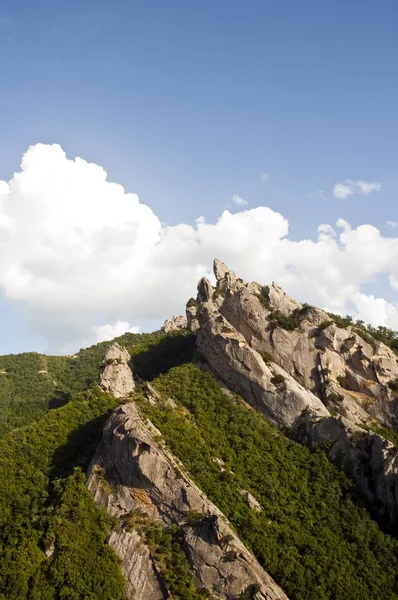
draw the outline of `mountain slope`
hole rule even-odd
[[[298,302],[290,298],[277,285],[266,286],[241,280],[221,262],[216,260],[213,267],[217,281],[215,289],[206,278],[199,282],[197,299],[188,302],[187,315],[189,326],[196,334],[196,344],[207,368],[231,389],[239,394],[279,427],[286,428],[298,439],[309,445],[328,444],[330,457],[344,461],[359,490],[373,512],[387,527],[394,528],[398,517],[398,451],[394,445],[375,432],[386,426],[397,429],[398,357],[391,348],[369,337],[367,342],[352,327],[344,329],[337,326],[324,311]]]
[[[395,336],[388,331],[373,332],[389,344],[374,339],[368,330],[287,297],[280,288],[241,281],[219,261],[215,261],[216,288],[207,279],[199,282],[197,299],[187,302],[187,319],[176,317],[167,323],[170,333],[128,334],[81,351],[74,357],[47,357],[35,354],[0,357],[0,400],[3,410],[3,437],[0,441],[0,600],[138,600],[269,599],[312,600],[398,600],[398,540],[382,532],[362,502],[385,528],[393,530],[398,502],[396,447],[385,438],[397,436]]]
[[[305,600],[350,599],[397,598],[398,546],[396,540],[382,533],[366,511],[358,503],[352,484],[342,472],[331,464],[322,449],[312,452],[287,438],[265,419],[240,400],[223,392],[213,377],[190,364],[174,369],[152,383],[160,397],[156,403],[141,397],[139,408],[161,432],[168,447],[178,457],[199,486],[227,517],[243,540],[254,553],[262,565],[292,599]],[[249,490],[262,506],[261,513],[250,508],[241,490]],[[174,409],[168,398],[177,403]]]
[[[85,470],[100,439],[102,426],[108,412],[117,405],[117,401],[97,388],[78,395],[64,407],[51,411],[36,423],[7,435],[0,442],[0,599],[5,600],[54,600],[60,598],[75,598],[123,600],[123,582],[116,557],[104,542],[111,524],[108,517],[95,507],[84,486],[85,479],[80,470]]]

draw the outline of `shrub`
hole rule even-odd
[[[270,309],[270,303],[268,299],[261,293],[256,293],[255,295],[263,306],[268,310]]]
[[[278,387],[278,386],[282,386],[282,385],[286,387],[285,378],[284,376],[280,374],[275,374],[271,379],[271,383]]]
[[[340,375],[336,377],[337,381],[342,388],[346,388],[346,377]]]
[[[265,364],[268,364],[273,361],[273,357],[272,356],[269,352],[265,351],[261,351],[263,352],[260,352],[260,355]]]
[[[321,330],[323,330],[329,327],[334,322],[331,320],[328,320],[324,321],[317,327]]]
[[[327,395],[327,400],[332,403],[336,403],[337,402],[339,403],[343,401],[344,400],[344,396],[340,394],[333,392],[332,392]]]

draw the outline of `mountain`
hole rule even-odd
[[[0,402],[2,422],[0,446],[0,600],[148,600],[174,599],[337,600],[398,599],[397,483],[398,365],[394,331],[373,329],[290,299],[278,286],[244,282],[218,260],[214,261],[215,287],[206,278],[199,281],[197,298],[188,301],[186,317],[177,316],[165,323],[164,330],[150,334],[128,334],[81,351],[72,357],[50,357],[34,354],[0,357]]]

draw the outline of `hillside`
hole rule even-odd
[[[393,442],[397,439],[396,388],[398,365],[394,331],[373,330],[292,300],[278,287],[243,282],[221,263],[215,260],[216,287],[206,280],[199,281],[197,298],[187,303],[187,320],[181,317],[168,321],[164,331],[147,334],[128,334],[81,351],[74,357],[49,357],[33,354],[0,357],[0,398],[2,409],[0,452],[0,600],[100,600],[201,600],[205,598],[247,600],[349,600],[398,599],[397,480],[397,452]]]

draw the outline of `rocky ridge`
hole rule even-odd
[[[231,529],[226,519],[184,472],[181,465],[164,447],[160,440],[160,433],[149,421],[143,422],[134,403],[129,403],[114,411],[104,429],[102,441],[89,470],[88,488],[93,494],[96,503],[118,519],[121,524],[120,528],[112,532],[108,542],[121,559],[123,572],[126,582],[126,597],[132,600],[161,599],[169,597],[162,583],[162,578],[149,548],[142,537],[128,525],[132,518],[157,523],[163,528],[178,527],[183,541],[183,548],[193,572],[196,586],[208,590],[213,598],[228,599],[240,598],[245,593],[256,600],[287,600],[287,596],[263,569]]]
[[[393,351],[381,342],[368,343],[352,328],[339,328],[326,312],[315,307],[301,304],[288,296],[275,283],[265,287],[257,283],[246,283],[217,258],[214,262],[215,287],[205,278],[199,281],[197,299],[188,301],[186,314],[188,326],[196,333],[196,345],[206,365],[224,385],[240,395],[279,427],[289,429],[299,441],[311,445],[327,443],[331,447],[329,453],[332,458],[343,457],[357,486],[370,505],[377,508],[378,516],[390,523],[396,522],[398,506],[398,454],[394,445],[372,431],[366,432],[362,426],[376,423],[383,426],[398,427],[397,406],[398,358]]]

